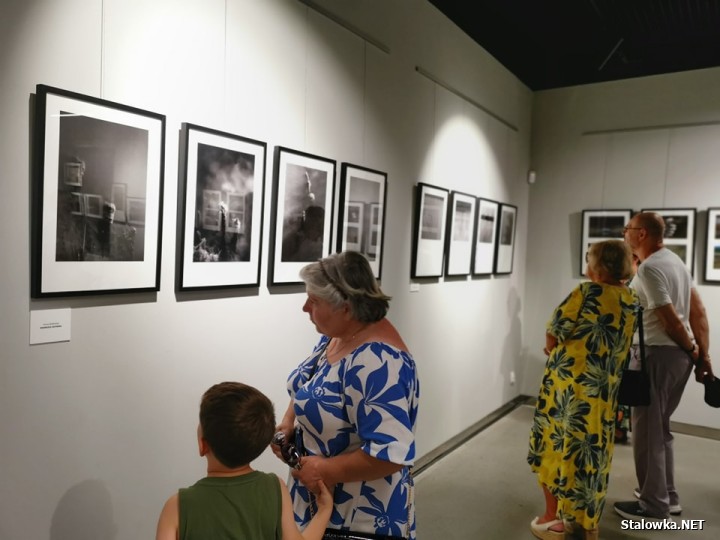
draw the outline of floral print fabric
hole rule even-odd
[[[383,343],[375,342],[363,344],[347,356],[331,365],[323,354],[328,338],[323,337],[310,356],[295,369],[288,378],[288,392],[294,400],[296,419],[303,431],[303,444],[308,455],[334,456],[355,451],[359,448],[371,456],[405,466],[397,473],[379,480],[338,483],[334,489],[334,508],[328,527],[403,537],[415,538],[414,503],[409,469],[415,458],[415,425],[418,407],[419,387],[414,360],[409,354]],[[290,476],[289,482],[296,522],[303,528],[310,520],[316,508],[308,490]]]
[[[547,332],[559,339],[547,360],[531,431],[528,462],[540,481],[558,500],[559,518],[575,522],[587,530],[596,528],[604,507],[613,450],[618,388],[637,324],[638,299],[634,290],[624,287],[587,282],[579,285],[559,306],[548,324]]]

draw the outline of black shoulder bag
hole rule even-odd
[[[648,406],[651,400],[649,375],[647,371],[644,344],[643,325],[643,308],[640,306],[638,317],[639,323],[638,327],[639,337],[640,360],[641,370],[629,370],[629,360],[628,365],[623,372],[618,393],[618,404],[635,407],[640,406]]]

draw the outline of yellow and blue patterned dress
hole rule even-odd
[[[627,287],[586,282],[579,285],[558,307],[548,324],[547,332],[556,337],[559,344],[550,352],[543,377],[531,432],[528,462],[540,481],[558,499],[558,516],[588,529],[596,529],[604,506],[614,445],[615,419],[620,378],[628,360],[628,353],[636,327],[639,302],[636,293]]]

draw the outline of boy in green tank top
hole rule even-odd
[[[321,540],[333,508],[332,496],[323,483],[318,498],[318,512],[301,534],[295,524],[289,492],[284,481],[275,475],[253,470],[249,463],[259,456],[270,443],[275,431],[275,419],[273,405],[267,397],[255,388],[241,383],[227,382],[213,385],[202,397],[198,430],[199,456],[207,458],[207,476],[188,488],[181,489],[166,502],[158,521],[156,540],[205,540],[209,538],[220,540]]]

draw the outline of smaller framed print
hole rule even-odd
[[[347,163],[341,165],[341,178],[339,199],[338,216],[337,251],[353,250],[362,253],[368,260],[376,278],[381,278],[383,244],[385,215],[384,211],[387,188],[387,177],[386,173]]]
[[[81,295],[158,291],[160,286],[160,277],[165,126],[165,116],[125,105],[44,85],[37,85],[33,151],[32,252],[31,297],[36,298]]]
[[[452,191],[450,195],[449,217],[446,242],[445,275],[450,276],[456,276],[469,275],[471,271],[473,254],[475,218],[477,206],[477,197],[460,192]]]
[[[582,235],[580,251],[579,274],[584,277],[585,265],[585,256],[590,245],[596,242],[613,239],[624,239],[623,229],[631,219],[633,213],[631,209],[619,209],[615,210],[583,210],[582,217]]]
[[[720,283],[720,208],[708,208],[707,213],[707,239],[705,261],[705,281],[708,282]]]
[[[501,203],[499,211],[500,212],[497,233],[495,259],[494,274],[508,274],[512,273],[513,266],[515,233],[517,217],[517,207],[509,204]]]
[[[418,183],[416,187],[416,195],[411,274],[411,278],[434,277],[440,277],[443,273],[444,250],[446,245],[445,238],[446,236],[449,190],[423,183]]]
[[[274,161],[273,204],[270,247],[269,281],[270,285],[300,283],[299,272],[303,266],[330,254],[331,247],[334,191],[335,187],[336,161],[307,153],[278,146],[275,150]]]
[[[665,208],[663,209],[642,209],[641,212],[653,212],[659,214],[663,219],[665,223],[665,229],[663,241],[665,247],[676,253],[681,258],[692,275],[694,274],[695,249],[695,237],[696,209],[692,208]]]
[[[262,233],[262,215],[264,195],[267,143],[185,122],[182,127],[184,166],[178,191],[180,198],[178,222],[179,256],[177,286],[179,291],[259,286]]]
[[[498,202],[478,197],[477,202],[475,236],[475,243],[473,257],[473,275],[487,275],[492,274],[494,267],[497,237],[497,231],[499,207]]]
[[[363,225],[364,204],[360,202],[348,202],[346,205],[347,212],[345,216],[345,220],[342,233],[346,250],[362,251]]]

